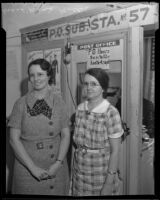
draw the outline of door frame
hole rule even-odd
[[[127,125],[130,130],[130,134],[126,138],[121,147],[121,154],[120,158],[121,162],[121,171],[124,183],[123,194],[128,195],[133,195],[140,194],[140,163],[141,141],[142,109],[143,77],[142,71],[143,67],[143,27],[131,27],[131,28],[112,31],[79,37],[71,38],[72,50],[73,53],[72,58],[72,62],[69,67],[70,75],[70,82],[72,93],[75,99],[76,91],[76,85],[77,81],[76,72],[76,58],[75,53],[77,45],[84,44],[89,42],[92,43],[98,41],[110,40],[119,39],[123,39],[123,49],[124,49],[122,65],[122,97],[123,95],[122,106],[123,111],[122,115],[122,119]],[[75,108],[73,106],[69,106],[72,110],[72,112],[75,112]],[[78,57],[77,62],[82,62]]]
[[[127,97],[129,105],[127,106],[130,113],[128,120],[128,124],[130,128],[130,136],[127,143],[129,151],[128,154],[129,159],[128,172],[127,170],[129,180],[128,181],[127,194],[131,195],[135,195],[140,194],[140,175],[141,177],[140,170],[141,157],[142,135],[142,121],[143,89],[143,36],[144,28],[142,27],[133,27],[129,29],[129,55],[128,53],[129,59],[130,59],[127,76],[128,74],[129,84],[127,93]]]
[[[109,31],[111,32],[100,33],[96,35],[84,36],[83,37],[71,38],[72,50],[73,53],[72,58],[72,62],[70,66],[70,77],[72,77],[70,80],[70,85],[72,86],[71,90],[74,97],[76,100],[76,86],[77,80],[76,63],[81,62],[82,62],[80,57],[79,59],[77,55],[76,57],[76,46],[82,44],[88,43],[92,43],[98,41],[110,40],[119,39],[123,39],[123,48],[125,53],[123,53],[122,68],[121,74],[122,78],[121,77],[122,82],[121,84],[122,90],[122,94],[123,98],[122,105],[123,112],[122,116],[122,120],[126,122],[127,124],[127,110],[126,105],[128,105],[127,102],[126,94],[127,88],[127,75],[128,69],[125,68],[127,68],[129,59],[128,58],[128,47],[129,33],[129,29],[124,29],[126,30]],[[129,161],[126,159],[129,158],[127,154],[127,140],[125,140],[121,146],[121,151],[122,153],[120,157],[121,161],[121,168],[120,170],[123,177],[124,185],[123,190],[123,194],[127,194],[127,186],[129,182],[129,179],[127,178],[128,172],[126,174],[126,171],[130,169],[128,169],[128,165]]]

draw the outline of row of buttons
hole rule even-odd
[[[54,186],[52,185],[51,184],[50,189],[54,189]],[[54,158],[55,155],[53,154],[51,154],[51,158]],[[53,145],[48,146],[51,148],[53,148]],[[53,176],[51,177],[54,178],[57,176],[55,175]]]
[[[50,131],[49,136],[53,136],[54,134],[55,133],[51,132]],[[51,125],[53,125],[53,121],[49,121],[49,125],[53,126]],[[43,148],[43,144],[42,142],[39,146],[39,148]],[[50,189],[54,189],[54,186],[52,185],[51,184]],[[53,154],[51,154],[51,158],[54,158],[55,155]],[[52,149],[53,147],[53,145],[50,145],[49,148]],[[56,176],[52,177],[55,178],[55,177]],[[38,146],[37,147],[38,149]]]
[[[49,136],[53,136],[54,134],[55,133],[51,132],[50,131]],[[49,125],[53,126],[51,125],[53,125],[53,121],[49,121]]]
[[[52,126],[53,125],[53,121],[49,121],[49,125]],[[51,132],[50,131],[49,136],[53,136],[54,134],[55,133]]]
[[[50,185],[50,189],[54,189],[54,186],[52,185]],[[52,179],[57,177],[55,176],[57,175],[54,175],[53,174]]]

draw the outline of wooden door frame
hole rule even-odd
[[[112,31],[105,33],[100,33],[96,35],[79,37],[75,38],[71,38],[71,43],[75,45],[72,46],[76,46],[76,45],[88,43],[88,41],[92,43],[96,41],[112,40],[117,39],[123,39],[123,48],[125,53],[123,55],[122,70],[121,72],[122,76],[121,81],[122,79],[122,83],[121,85],[123,89],[122,91],[123,99],[122,104],[123,114],[122,118],[126,123],[127,121],[127,110],[126,105],[128,106],[127,102],[126,93],[128,91],[127,86],[127,81],[130,81],[126,78],[127,76],[128,70],[126,69],[128,65],[129,67],[128,61],[129,63],[128,55],[129,29],[124,29],[122,30]],[[127,161],[127,140],[125,140],[122,145],[123,159],[122,164],[123,168],[122,177],[123,175],[124,184],[123,193],[126,194],[127,194],[127,186],[129,183],[129,178],[126,176],[130,173],[126,173],[127,170],[129,170],[128,167],[127,163],[129,163],[129,161]],[[74,97],[75,89],[75,81],[77,74],[75,71],[76,69],[76,63],[73,62],[70,67],[70,75],[71,79],[70,80],[70,84],[72,88],[73,95]],[[75,47],[73,47],[73,52],[75,49]],[[70,106],[70,108],[73,108],[73,106]],[[73,59],[75,59],[75,54],[74,57]],[[73,75],[74,73],[74,77]]]
[[[124,43],[124,54],[122,68],[122,74],[123,100],[122,104],[123,114],[122,118],[127,124],[130,129],[130,135],[128,136],[123,144],[123,151],[125,156],[123,157],[124,161],[123,170],[123,176],[125,184],[124,191],[124,195],[134,195],[139,194],[140,178],[139,180],[140,164],[141,135],[142,113],[141,111],[142,107],[142,93],[143,95],[142,89],[143,79],[142,75],[143,55],[143,27],[131,27],[133,28],[111,32],[103,33],[91,36],[85,36],[76,38],[72,38],[71,41],[75,46],[79,44],[83,44],[88,41],[95,42],[93,41],[104,40],[107,36],[107,40],[114,39],[123,39]],[[74,93],[74,82],[76,78],[76,72],[73,78],[73,70],[75,73],[76,67],[71,64],[68,68],[70,73],[69,78],[70,84],[72,92]],[[73,105],[68,107],[74,112]]]
[[[128,70],[128,82],[129,84],[127,90],[128,88],[127,94],[128,104],[127,108],[130,113],[128,120],[128,124],[130,128],[131,132],[129,137],[128,140],[128,147],[129,153],[128,151],[129,163],[127,173],[129,173],[128,176],[129,180],[128,181],[127,194],[131,195],[135,195],[140,194],[140,159],[142,139],[141,133],[142,121],[142,110],[143,88],[143,28],[141,27],[131,27],[129,33],[129,53],[128,57],[130,58]]]

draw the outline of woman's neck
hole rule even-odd
[[[43,99],[47,94],[49,90],[49,87],[46,88],[42,89],[44,90],[34,90],[34,93],[33,91],[34,96],[38,99]]]
[[[99,97],[101,98],[93,99],[88,99],[88,109],[91,110],[97,106],[104,100],[103,97]]]

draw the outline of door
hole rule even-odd
[[[142,137],[141,158],[141,194],[154,194],[154,145],[155,141],[154,124],[155,103],[154,99],[155,93],[154,95],[155,87],[154,83],[155,75],[154,61],[153,59],[155,51],[154,46],[155,40],[156,39],[152,36],[148,37],[145,37],[144,42],[144,55],[143,76],[143,90],[142,111],[142,127],[143,125],[142,133]]]

